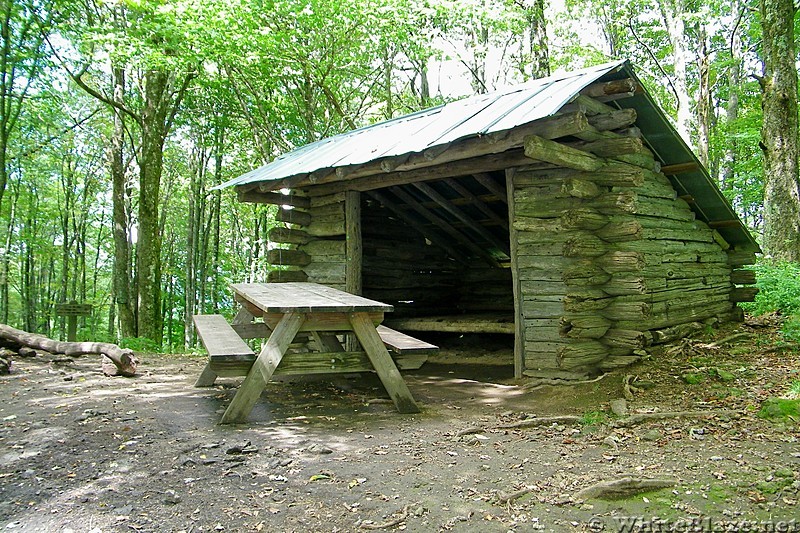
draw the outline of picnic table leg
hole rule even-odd
[[[213,386],[218,375],[210,368],[210,364],[207,363],[204,369],[196,381],[194,386],[199,388],[200,387],[209,387]]]
[[[223,424],[244,422],[281,361],[289,345],[296,335],[305,320],[305,315],[301,313],[288,313],[282,317],[260,353],[224,414],[220,423]]]
[[[408,388],[380,338],[375,327],[367,313],[353,313],[348,316],[355,333],[388,393],[395,404],[397,409],[401,413],[416,413],[420,411]]]

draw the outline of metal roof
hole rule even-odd
[[[593,82],[629,78],[638,80],[629,61],[622,60],[536,80],[488,94],[474,96],[327,138],[296,149],[277,158],[273,161],[216,187],[222,188],[308,175],[315,171],[360,165],[382,159],[416,153],[457,141],[509,130],[554,115]],[[636,123],[649,147],[664,165],[695,163],[696,169],[668,176],[680,195],[688,197],[693,210],[703,222],[726,222],[716,229],[727,242],[739,248],[759,252],[760,248],[722,194],[717,185],[651,97],[644,91],[633,96],[612,102],[616,107],[636,109],[638,118]]]
[[[220,188],[263,181],[270,181],[313,172],[321,169],[363,164],[379,159],[419,152],[465,138],[484,135],[507,130],[553,115],[582,89],[600,78],[624,65],[625,60],[610,63],[537,80],[488,94],[474,96],[320,140],[282,155],[269,163],[225,183]]]

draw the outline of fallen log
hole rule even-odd
[[[103,365],[103,371],[108,375],[134,376],[136,372],[137,361],[132,350],[128,349],[123,349],[114,344],[98,342],[65,342],[53,340],[41,335],[31,333],[16,329],[4,324],[0,324],[0,338],[6,344],[16,348],[23,347],[42,350],[55,354],[63,354],[69,356],[76,356],[94,354],[102,355],[113,363],[114,367],[109,369],[110,365]]]

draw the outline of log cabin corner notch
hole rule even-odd
[[[387,323],[396,329],[507,333],[515,338],[515,375],[574,379],[635,362],[646,346],[686,335],[698,321],[736,318],[736,302],[753,300],[753,274],[740,267],[753,263],[759,248],[708,174],[644,89],[627,60],[538,80],[492,94],[476,96],[322,140],[295,150],[220,187],[235,186],[241,201],[279,204],[278,219],[286,225],[272,230],[269,238],[283,247],[270,251],[269,262],[288,267],[270,273],[270,281],[315,281],[392,304],[397,312]],[[289,196],[275,193],[290,188]]]

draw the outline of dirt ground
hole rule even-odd
[[[5,531],[332,531],[389,530],[434,531],[800,531],[800,454],[798,421],[772,422],[755,416],[767,398],[785,395],[793,381],[800,380],[800,353],[770,350],[776,331],[739,326],[709,333],[717,339],[739,332],[755,334],[715,349],[711,336],[654,351],[651,360],[582,385],[533,387],[513,379],[509,341],[475,344],[475,339],[443,340],[451,347],[405,378],[423,411],[418,415],[397,415],[374,375],[329,380],[301,379],[271,383],[245,425],[229,427],[216,424],[235,391],[235,379],[210,389],[192,388],[204,362],[201,356],[141,356],[140,376],[128,379],[103,377],[96,359],[63,360],[45,355],[14,360],[12,374],[0,377],[0,526]],[[675,486],[608,500],[577,496],[578,491],[594,484],[626,477],[673,480]],[[616,428],[626,416],[610,412],[610,402],[623,397],[623,379],[635,375],[631,413],[714,411],[711,416],[667,418]],[[532,427],[532,418],[574,414],[579,418]]]

